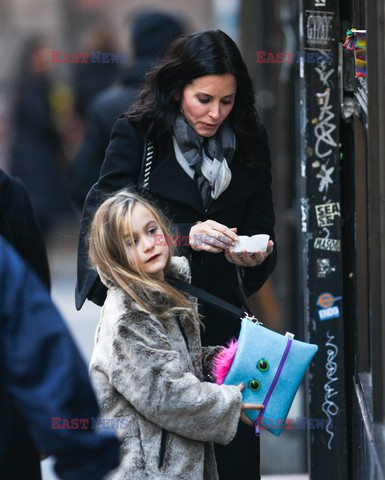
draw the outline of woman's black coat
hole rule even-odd
[[[4,237],[18,252],[22,257],[34,270],[39,276],[48,289],[50,289],[50,276],[47,255],[44,240],[37,221],[28,193],[22,182],[16,178],[10,176],[0,169],[0,236]]]
[[[149,185],[151,197],[177,227],[183,240],[188,236],[191,227],[196,221],[214,220],[231,228],[236,226],[238,235],[252,235],[266,232],[274,241],[274,227],[275,219],[272,202],[270,160],[265,127],[259,126],[259,161],[264,167],[257,170],[246,168],[236,153],[230,165],[232,179],[228,188],[205,209],[196,184],[184,171],[177,161],[173,149],[171,136],[163,140],[161,145],[155,145],[155,159],[152,167]],[[101,289],[96,272],[89,267],[86,240],[90,222],[97,206],[105,196],[127,186],[136,186],[140,176],[144,146],[144,135],[126,116],[119,119],[114,126],[98,182],[90,191],[84,207],[79,243],[78,280],[76,291],[76,305],[79,310],[87,297],[99,304],[103,304],[105,293]],[[192,283],[236,305],[244,303],[240,290],[235,266],[227,261],[223,253],[217,254],[193,251],[189,246],[179,250],[189,258],[192,270]],[[206,328],[203,341],[208,344],[220,344],[239,332],[239,321],[205,307],[203,314],[207,315]],[[241,269],[245,294],[249,296],[260,288],[273,270],[276,260],[276,247],[263,264],[257,267]]]

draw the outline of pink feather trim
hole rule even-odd
[[[228,344],[227,347],[223,347],[219,353],[215,356],[213,363],[213,374],[215,378],[217,384],[222,384],[230,368],[237,350],[238,345],[238,341],[235,339],[231,339]]]

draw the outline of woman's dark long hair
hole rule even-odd
[[[247,69],[238,48],[232,39],[221,30],[209,30],[180,37],[172,43],[166,55],[148,76],[138,100],[129,113],[130,119],[139,125],[142,130],[155,141],[160,141],[170,131],[176,115],[180,114],[180,103],[185,86],[195,79],[208,75],[232,74],[236,78],[237,88],[234,106],[228,118],[231,122],[237,138],[241,161],[252,168],[258,166],[258,147],[259,141],[258,117],[255,107],[255,94],[252,82]]]

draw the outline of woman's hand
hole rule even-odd
[[[231,252],[228,247],[225,250],[225,254],[226,258],[229,262],[241,267],[253,267],[262,264],[263,262],[273,250],[274,245],[273,241],[269,240],[266,252],[261,252],[257,251],[250,254],[244,249],[241,253],[237,253]]]
[[[260,404],[259,404],[242,403],[242,410],[240,420],[242,421],[246,424],[253,427],[254,423],[245,415],[244,410],[259,410],[264,409],[264,405]],[[246,384],[242,383],[237,386],[240,391],[242,391],[245,387],[245,385]]]
[[[218,253],[222,252],[227,248],[234,245],[238,239],[236,233],[236,228],[229,228],[213,220],[209,220],[197,223],[191,227],[189,235],[189,244],[192,249],[198,251],[206,251],[214,253]]]

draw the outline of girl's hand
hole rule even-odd
[[[189,235],[189,244],[192,249],[198,251],[206,251],[214,253],[219,253],[229,247],[234,245],[238,239],[236,233],[236,228],[229,228],[219,223],[212,220],[208,220],[203,222],[199,222],[191,227]]]
[[[247,417],[243,411],[246,410],[259,410],[264,409],[264,405],[260,404],[242,403],[242,409],[240,419],[242,421],[246,424],[250,426],[254,426],[254,422],[253,422]],[[242,391],[245,387],[245,385],[246,384],[242,383],[237,386],[240,391]]]
[[[236,253],[230,252],[229,248],[225,248],[225,257],[229,262],[241,267],[253,267],[262,264],[263,262],[273,250],[274,245],[273,241],[269,240],[266,252],[261,252],[257,251],[250,254],[245,250],[240,253]]]

